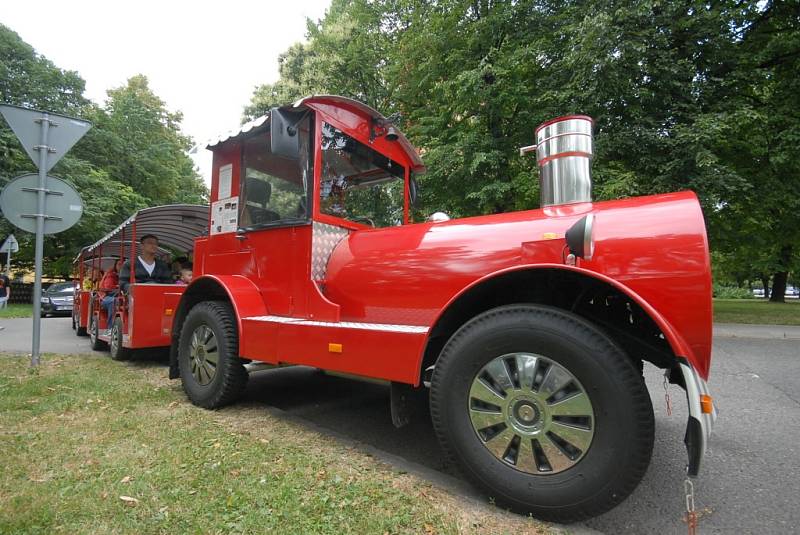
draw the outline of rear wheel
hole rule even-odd
[[[207,301],[197,305],[190,310],[181,329],[178,351],[180,374],[185,392],[193,403],[205,408],[214,409],[235,402],[243,393],[249,376],[238,356],[238,336],[234,312],[229,304],[215,301]]]
[[[94,315],[92,315],[90,320],[89,331],[89,335],[91,347],[94,350],[104,350],[108,348],[107,344],[98,338],[99,332],[99,323],[98,318]]]
[[[460,466],[465,474],[502,503],[549,521],[572,522],[598,515],[614,507],[630,494],[642,478],[649,463],[655,434],[651,401],[637,368],[615,343],[580,317],[549,307],[514,305],[490,310],[467,323],[449,340],[436,364],[431,387],[431,413],[436,432],[446,454]]]
[[[110,335],[110,342],[109,347],[112,360],[121,361],[130,359],[131,355],[131,350],[123,346],[123,323],[121,317],[116,317],[113,324]]]

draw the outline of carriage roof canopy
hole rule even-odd
[[[142,209],[134,214],[104,237],[84,249],[84,253],[90,253],[102,245],[119,247],[123,229],[125,230],[125,244],[129,245],[132,237],[130,228],[135,224],[137,238],[146,234],[153,234],[157,236],[161,247],[167,247],[184,252],[193,249],[195,237],[207,232],[209,223],[209,205],[202,205],[174,204]]]

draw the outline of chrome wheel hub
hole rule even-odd
[[[189,350],[189,364],[192,375],[199,384],[206,385],[210,383],[216,375],[219,356],[216,338],[212,329],[205,325],[200,325],[194,331],[191,338],[191,342]]]
[[[544,356],[526,353],[514,353],[500,356],[487,363],[474,377],[469,394],[469,414],[473,428],[484,445],[497,459],[518,470],[533,474],[551,474],[560,472],[574,466],[588,451],[594,435],[594,414],[592,404],[583,386],[566,368]]]

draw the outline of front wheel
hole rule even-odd
[[[206,301],[198,304],[190,310],[181,329],[178,350],[178,361],[184,390],[193,404],[209,409],[215,409],[234,402],[243,394],[248,378],[248,374],[238,356],[238,337],[234,312],[229,304],[215,301]]]
[[[584,319],[558,309],[541,306],[515,305],[495,308],[472,319],[451,337],[436,364],[431,387],[431,414],[438,438],[449,458],[455,461],[466,475],[502,503],[546,520],[572,522],[601,514],[621,502],[637,486],[649,464],[654,438],[654,421],[650,399],[639,372],[623,351],[609,338]]]

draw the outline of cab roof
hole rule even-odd
[[[386,121],[385,117],[373,108],[353,99],[335,95],[315,95],[300,99],[291,106],[287,106],[284,108],[314,108],[314,104],[325,104],[351,110],[372,120]],[[243,124],[239,129],[229,131],[209,141],[206,149],[214,150],[224,143],[238,140],[247,136],[252,132],[261,130],[269,124],[269,113]],[[396,129],[398,134],[398,142],[412,162],[412,170],[417,174],[423,174],[426,169],[416,149],[400,131]]]

